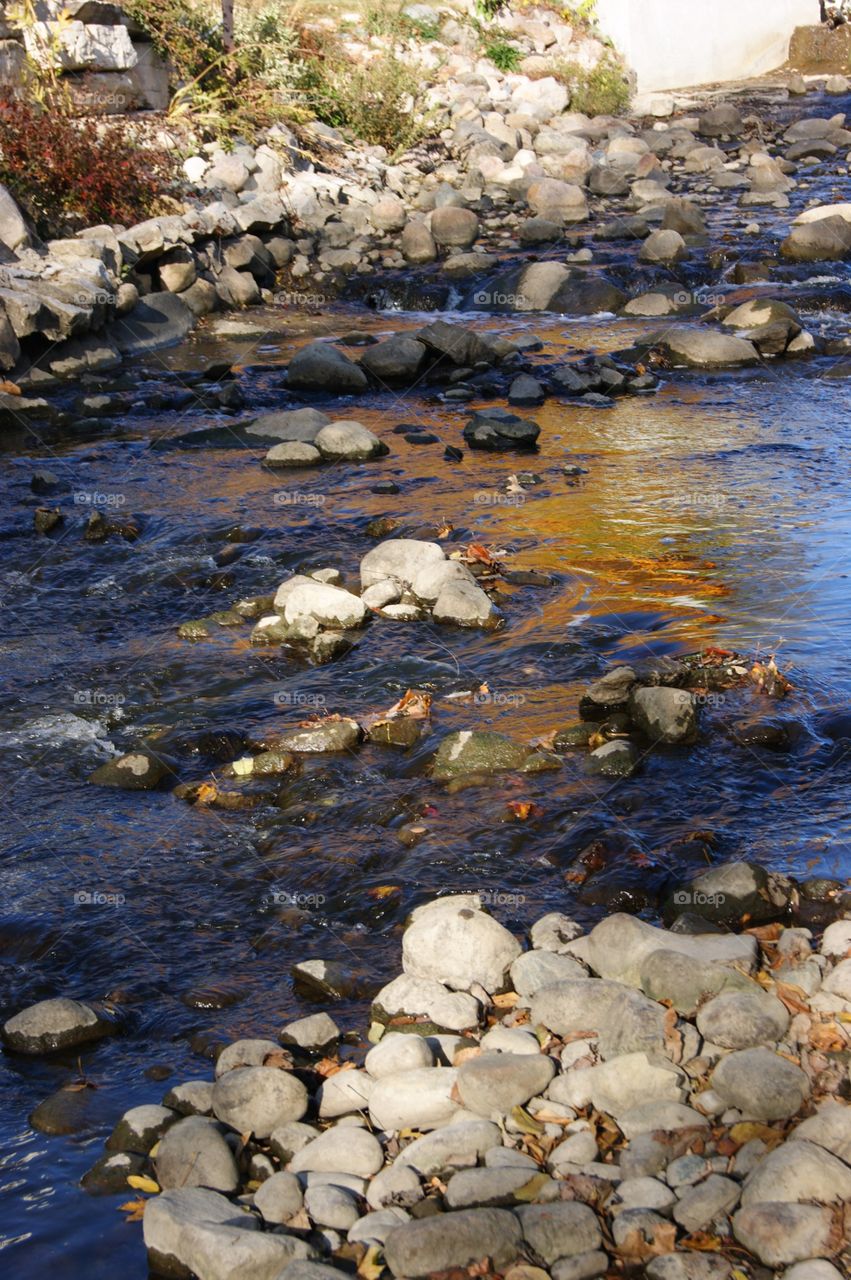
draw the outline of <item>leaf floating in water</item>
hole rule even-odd
[[[398,885],[379,885],[368,890],[368,896],[380,901],[400,892],[402,888]]]
[[[201,804],[210,804],[216,800],[218,793],[217,787],[211,783],[201,783],[197,790],[195,798],[196,803]]]
[[[136,1199],[128,1201],[118,1206],[119,1210],[127,1215],[125,1222],[132,1223],[142,1221],[144,1214],[147,1201],[141,1196]]]
[[[21,388],[15,383],[7,380],[0,380],[0,392],[14,396],[21,396],[22,394]]]
[[[750,669],[750,677],[760,693],[763,693],[770,697],[784,698],[794,686],[779,670],[772,654],[766,662],[756,661]]]
[[[531,801],[521,800],[515,800],[508,803],[508,808],[518,821],[526,821],[530,818],[537,818],[541,816],[543,811],[540,806]]]

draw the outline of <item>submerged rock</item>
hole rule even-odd
[[[540,768],[554,767],[552,758],[496,732],[463,730],[448,734],[440,744],[432,764],[432,776],[439,781],[446,781],[469,774],[489,774],[510,771],[533,772]]]
[[[336,347],[326,342],[313,342],[300,350],[292,359],[287,369],[287,386],[295,390],[321,391],[344,394],[361,392],[367,388],[368,381],[364,372]]]

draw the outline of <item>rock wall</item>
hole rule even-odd
[[[24,85],[28,57],[36,63],[49,60],[61,70],[64,83],[81,115],[112,115],[141,109],[165,110],[169,102],[168,68],[147,37],[117,5],[90,0],[69,0],[68,4],[53,0],[40,0],[36,7],[37,23],[22,29],[16,25],[14,7],[0,2],[0,85],[4,90]]]
[[[681,0],[597,0],[597,17],[602,31],[611,38],[637,76],[638,90],[644,93],[748,78],[766,73],[782,65],[788,57],[791,37],[797,27],[820,23],[820,0],[692,0],[684,5]]]

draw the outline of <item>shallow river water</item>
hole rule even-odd
[[[315,404],[370,426],[392,449],[378,462],[279,475],[261,468],[262,449],[178,445],[187,429],[235,421],[203,411],[184,374],[216,358],[237,362],[247,410],[288,406],[279,368],[307,338],[365,329],[377,336],[416,329],[434,316],[340,305],[317,316],[276,310],[246,312],[243,337],[208,330],[132,372],[132,410],[82,439],[10,439],[2,463],[0,540],[3,892],[0,920],[0,1016],[55,993],[109,1001],[124,1031],[76,1059],[0,1058],[0,1258],[8,1275],[139,1279],[147,1273],[141,1233],[117,1208],[123,1198],[89,1198],[77,1185],[126,1107],[159,1100],[172,1083],[210,1074],[212,1046],[241,1035],[273,1035],[283,1021],[315,1008],[293,991],[290,964],[314,956],[345,963],[353,994],[332,1012],[348,1026],[362,1028],[370,994],[398,971],[400,926],[411,906],[440,892],[484,890],[502,922],[519,929],[552,908],[589,922],[613,906],[652,913],[672,879],[720,858],[742,857],[800,875],[848,876],[851,719],[848,394],[845,380],[825,378],[829,358],[711,375],[676,374],[654,394],[596,408],[553,401],[529,413],[542,427],[537,456],[467,453],[459,464],[443,460],[444,445],[460,445],[467,406],[450,406],[431,389]],[[176,637],[177,624],[275,586],[299,567],[337,566],[354,583],[360,558],[375,543],[365,526],[379,515],[399,519],[399,534],[445,524],[447,544],[477,541],[505,552],[508,565],[552,575],[552,585],[509,588],[505,630],[485,635],[425,624],[376,622],[347,657],[315,669],[278,650],[250,648],[248,627],[193,644]],[[609,666],[709,647],[775,656],[795,687],[781,704],[742,691],[708,700],[696,747],[654,752],[627,784],[588,779],[577,754],[558,771],[449,794],[428,779],[424,762],[440,737],[452,729],[492,727],[529,740],[575,720],[579,693]],[[184,804],[167,791],[137,794],[94,788],[86,779],[95,766],[153,730],[256,732],[292,726],[315,711],[361,715],[388,707],[411,686],[433,692],[432,731],[410,755],[375,747],[307,764],[286,805],[232,813]],[[545,342],[542,358],[626,347],[644,322],[450,314],[444,318],[509,336],[531,331]],[[90,1082],[78,1133],[50,1138],[27,1127],[28,1113],[81,1069]],[[46,466],[68,484],[64,528],[46,539],[32,533],[31,475]],[[789,722],[786,751],[736,746],[722,729],[757,712]],[[137,541],[83,542],[83,524],[94,504],[140,523]],[[543,482],[510,502],[499,487],[518,469],[534,470]],[[840,337],[850,327],[843,311],[806,315],[809,326]],[[441,443],[414,447],[392,429],[403,421],[427,426]],[[210,760],[183,755],[183,777],[209,777]],[[397,828],[415,819],[427,830],[412,848],[400,841]],[[537,805],[527,822],[514,821],[510,800]],[[397,481],[398,495],[371,492],[385,479]]]

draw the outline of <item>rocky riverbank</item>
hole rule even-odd
[[[514,1280],[590,1280],[603,1275],[645,1275],[651,1280],[714,1280],[781,1275],[787,1280],[837,1280],[847,1272],[851,1161],[848,1027],[851,1022],[851,920],[837,920],[817,938],[805,928],[740,924],[778,910],[744,865],[729,864],[675,891],[678,915],[668,931],[622,914],[605,918],[588,933],[558,911],[542,917],[521,941],[483,909],[480,895],[445,897],[415,909],[402,936],[402,973],[375,995],[370,1027],[342,1028],[324,1011],[232,1043],[217,1057],[214,1080],[194,1079],[170,1088],[160,1105],[135,1106],[121,1118],[83,1184],[93,1195],[127,1193],[132,1216],[142,1216],[149,1263],[155,1275],[213,1280],[331,1280],[336,1277],[504,1276]],[[105,1014],[73,1000],[50,1000],[15,1015],[2,1030],[8,1050],[33,1055],[83,1045],[115,1031]],[[740,931],[726,932],[710,921],[714,913],[738,919]],[[315,964],[303,966],[317,991],[323,982]]]

